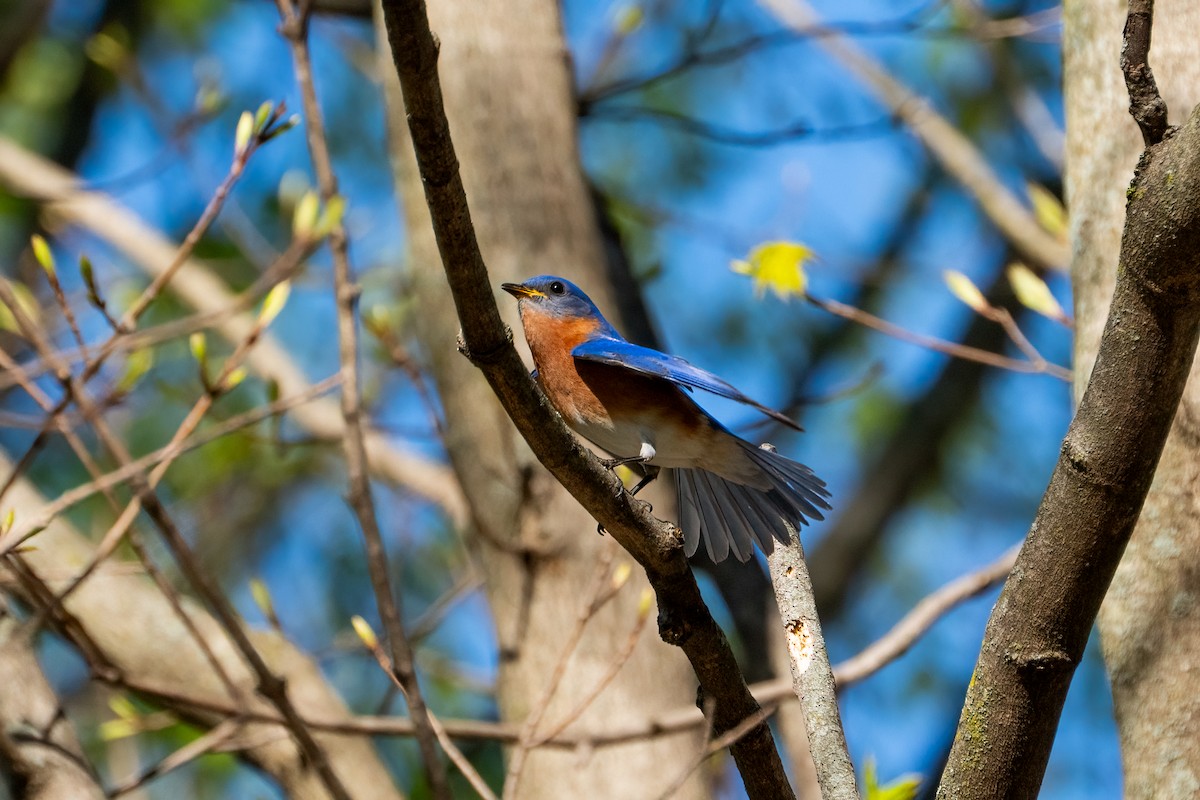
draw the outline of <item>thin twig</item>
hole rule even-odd
[[[334,264],[334,289],[336,302],[341,382],[341,409],[344,422],[343,441],[347,469],[348,501],[358,520],[363,535],[369,575],[390,648],[392,668],[405,693],[409,711],[417,727],[417,743],[432,795],[440,800],[450,800],[445,768],[437,752],[436,735],[419,685],[412,649],[403,625],[399,594],[393,591],[386,552],[371,491],[367,453],[364,441],[358,367],[359,352],[356,309],[359,289],[353,282],[346,233],[340,221],[328,235]],[[308,44],[308,11],[306,2],[299,7],[291,0],[276,0],[282,22],[281,30],[290,45],[295,73],[301,90],[308,147],[321,195],[327,203],[338,193],[338,185],[331,161],[313,75]]]
[[[886,108],[906,125],[944,169],[978,202],[981,209],[1001,233],[1027,260],[1047,269],[1063,269],[1070,261],[1067,245],[1042,229],[1027,206],[1007,188],[974,144],[960,131],[933,108],[932,104],[903,84],[865,52],[843,37],[820,39],[820,45],[841,61],[864,82]],[[794,30],[801,30],[821,22],[806,0],[759,0],[760,4],[777,17],[781,23]]]
[[[0,181],[10,193],[44,203],[48,213],[89,230],[126,256],[131,263],[149,274],[158,274],[175,259],[177,246],[109,196],[80,190],[78,176],[0,136]],[[467,517],[466,503],[453,471],[436,460],[408,452],[377,432],[368,433],[367,447],[373,472],[382,479],[407,488],[439,505],[456,525],[464,524]],[[181,267],[169,288],[182,303],[202,312],[222,313],[236,299],[225,283],[204,264],[193,257]],[[259,375],[278,384],[284,395],[303,391],[309,383],[290,353],[268,336],[256,349],[247,364]],[[313,436],[328,441],[341,440],[342,418],[334,402],[322,401],[297,408],[294,421]],[[217,324],[216,332],[231,342],[239,341],[252,323],[247,315],[236,315]]]
[[[499,800],[478,772],[453,742],[445,729],[431,712],[427,712],[429,721],[438,740],[450,759],[480,796],[486,800]],[[407,697],[407,693],[387,653],[383,650],[373,632],[361,631],[360,637],[384,672],[399,691]]]
[[[607,600],[615,594],[609,578],[609,570],[614,554],[614,549],[611,545],[602,548],[594,569],[592,583],[577,614],[574,626],[561,647],[557,661],[545,687],[522,724],[520,737],[509,757],[509,764],[504,783],[504,800],[511,800],[517,797],[527,755],[535,745],[537,727],[548,708],[566,672],[566,667],[579,642],[588,623]]]
[[[605,673],[588,692],[583,695],[572,709],[565,714],[561,720],[548,731],[539,735],[528,747],[535,748],[556,737],[581,716],[617,675],[632,654],[643,632],[653,606],[653,596],[649,589],[645,589],[635,622],[623,646],[610,663]]]
[[[987,365],[1024,373],[1043,373],[1067,382],[1072,380],[1070,371],[1043,359],[1039,362],[1012,358],[985,350],[913,332],[861,310],[834,300],[818,298],[806,293],[804,298],[813,305],[827,312],[881,332],[894,338],[955,357],[978,362]]]
[[[20,527],[15,527],[0,543],[0,556],[4,555],[34,536],[55,518],[70,508],[95,494],[128,481],[133,475],[225,436],[312,400],[336,387],[340,381],[340,375],[334,375],[311,386],[304,392],[243,412],[194,435],[179,444],[165,446],[77,487],[64,492],[29,516],[22,515]]]
[[[838,690],[866,679],[903,655],[948,611],[965,601],[982,593],[1004,580],[1011,570],[1019,550],[1019,545],[1011,548],[993,562],[980,569],[957,578],[925,597],[886,633],[863,650],[832,668]]]
[[[135,474],[131,479],[131,487],[140,500],[143,508],[159,530],[186,578],[212,610],[256,676],[258,691],[276,706],[302,751],[331,795],[338,800],[349,800],[349,794],[339,778],[333,771],[323,749],[303,723],[287,694],[284,682],[272,672],[247,635],[232,605],[199,566],[190,547],[143,474]],[[9,305],[23,336],[31,342],[42,357],[49,359],[68,396],[73,399],[103,445],[120,465],[127,465],[133,459],[123,441],[116,436],[96,408],[81,380],[72,374],[66,364],[58,360],[53,349],[40,330],[24,313],[8,285],[0,280],[0,299]]]
[[[240,732],[244,722],[234,716],[223,721],[194,740],[176,750],[141,773],[124,781],[109,789],[107,793],[109,798],[115,798],[139,789],[151,781],[185,765],[192,761],[216,750]]]

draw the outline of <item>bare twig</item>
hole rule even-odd
[[[903,655],[947,612],[966,600],[978,595],[1004,580],[1015,562],[1020,546],[1014,546],[993,562],[980,569],[957,578],[925,597],[884,635],[855,655],[833,667],[833,674],[839,690],[867,678]]]
[[[165,446],[135,460],[124,466],[60,494],[51,502],[29,515],[23,514],[18,525],[0,541],[0,557],[34,536],[60,514],[91,496],[125,482],[140,472],[237,431],[311,400],[337,386],[341,377],[336,375],[315,384],[307,391],[299,395],[280,399],[274,402],[239,414],[194,435],[182,442]]]
[[[453,742],[446,730],[431,712],[427,712],[429,721],[438,740],[450,759],[480,796],[486,800],[499,800],[478,772]],[[387,653],[383,650],[374,634],[361,619],[355,618],[355,627],[365,626],[358,631],[360,640],[366,645],[381,668],[399,691],[407,696],[404,684],[400,680],[396,670]],[[414,722],[414,729],[419,736],[419,728]]]
[[[417,727],[417,743],[433,797],[446,800],[450,797],[445,768],[437,752],[436,735],[420,689],[411,646],[402,621],[399,595],[393,591],[386,553],[371,491],[367,454],[363,430],[358,368],[358,335],[356,311],[359,289],[353,282],[345,230],[339,221],[329,236],[334,265],[334,290],[336,299],[341,383],[341,407],[344,424],[343,441],[348,476],[348,501],[358,519],[364,539],[368,571],[390,648],[391,666],[408,702],[409,713]],[[328,202],[338,193],[338,186],[328,148],[312,71],[307,36],[308,31],[307,4],[296,5],[292,0],[276,0],[283,23],[281,29],[289,43],[303,102],[308,147],[322,197]]]
[[[1127,17],[1124,28],[1120,63],[1130,98],[1130,112],[1140,128],[1144,143],[1148,147],[1162,141],[1167,130],[1168,108],[1160,94],[1147,58],[1150,51],[1154,0],[1129,0]]]
[[[1033,360],[1016,359],[986,350],[910,331],[873,315],[867,312],[834,300],[818,298],[806,293],[804,298],[813,305],[827,312],[881,332],[894,338],[955,357],[978,362],[987,365],[1024,373],[1044,373],[1069,383],[1072,378],[1069,370],[1047,361],[1039,355]],[[1012,336],[1010,325],[1004,328]]]
[[[220,723],[194,740],[176,750],[138,775],[132,777],[110,788],[107,793],[109,798],[115,798],[137,790],[154,779],[162,776],[216,750],[240,732],[243,722],[234,716]]]
[[[807,567],[797,531],[788,526],[790,541],[784,545],[777,544],[767,559],[786,638],[794,692],[801,702],[810,748],[824,800],[859,800],[854,769],[850,759],[838,707],[834,680],[820,626]]]
[[[592,583],[577,614],[574,626],[564,642],[553,670],[541,694],[533,704],[521,728],[521,734],[516,746],[511,753],[504,783],[504,800],[512,800],[517,797],[527,755],[535,745],[537,728],[549,706],[566,672],[567,665],[579,642],[588,623],[607,600],[615,594],[609,578],[609,570],[614,554],[613,546],[606,546],[601,551],[601,556],[594,568]]]
[[[0,182],[12,192],[46,203],[48,212],[88,229],[126,255],[134,265],[151,274],[160,274],[174,261],[178,247],[106,195],[80,190],[77,176],[0,136]],[[402,450],[376,432],[367,435],[367,447],[371,468],[380,478],[402,486],[437,503],[457,525],[466,520],[466,504],[452,470],[439,463]],[[169,288],[181,302],[201,312],[221,314],[238,300],[225,284],[201,262],[190,258],[177,272]],[[255,373],[278,384],[282,394],[299,394],[310,386],[304,374],[289,353],[268,335],[259,344],[246,363]],[[298,408],[293,416],[297,424],[318,438],[332,441],[341,439],[343,423],[335,403],[321,401]],[[222,320],[215,329],[223,338],[234,343],[241,341],[253,320],[244,314]]]
[[[556,737],[581,716],[617,675],[635,649],[649,618],[649,613],[653,606],[653,596],[647,588],[643,599],[639,606],[637,617],[623,646],[614,657],[605,673],[585,695],[548,731],[540,735],[528,746],[537,747],[547,741]]]
[[[159,530],[185,576],[213,611],[258,679],[257,689],[277,707],[301,749],[317,772],[326,788],[338,800],[349,800],[349,795],[339,777],[334,773],[322,748],[302,722],[286,691],[284,682],[273,673],[248,637],[230,602],[199,567],[190,547],[143,474],[135,474],[131,479],[131,487],[139,498],[143,508]],[[117,437],[97,410],[81,380],[72,375],[67,365],[59,360],[54,350],[38,328],[23,311],[7,284],[0,282],[0,299],[9,305],[23,336],[31,342],[42,357],[49,360],[67,393],[77,405],[103,445],[120,465],[124,466],[133,460],[123,441]]]

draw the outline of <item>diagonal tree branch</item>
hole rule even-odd
[[[445,115],[437,69],[437,45],[430,30],[424,3],[419,0],[393,0],[383,3],[384,18],[393,59],[402,84],[409,125],[438,245],[463,331],[463,348],[488,380],[502,404],[538,458],[579,501],[643,566],[658,598],[660,633],[666,641],[681,647],[694,667],[705,696],[715,702],[714,729],[721,734],[760,711],[742,678],[727,639],[706,608],[683,554],[676,529],[653,518],[643,503],[635,503],[620,491],[619,481],[579,445],[531,381],[500,318],[488,274],[477,243]],[[765,720],[730,748],[751,798],[794,796]]]
[[[1040,786],[1066,693],[1098,610],[1137,521],[1178,406],[1200,336],[1200,111],[1198,107],[1176,135],[1146,149],[1130,190],[1115,293],[1092,373],[1031,530],[991,617],[938,796],[942,798],[1035,797]]]

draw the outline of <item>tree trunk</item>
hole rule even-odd
[[[504,720],[524,721],[548,685],[604,552],[615,543],[596,534],[595,522],[534,460],[476,368],[455,351],[456,315],[444,278],[407,133],[395,72],[382,34],[381,72],[385,83],[397,187],[404,209],[410,249],[412,286],[417,302],[414,324],[438,387],[447,423],[447,449],[468,500],[473,528],[469,544],[482,566],[500,650],[498,700]],[[579,281],[603,309],[615,309],[606,279],[603,248],[577,153],[576,115],[569,64],[556,4],[547,0],[481,3],[460,1],[430,4],[430,23],[441,44],[439,67],[445,103],[479,241],[496,286],[542,273],[560,274]],[[697,734],[680,734],[582,754],[541,749],[529,755],[520,784],[520,798],[603,797],[654,797],[669,787],[702,746]],[[694,703],[696,681],[680,651],[662,643],[648,624],[627,664],[572,728],[596,730]],[[637,569],[623,588],[591,619],[543,720],[542,730],[552,727],[595,686],[629,638],[647,581]],[[706,797],[704,781],[693,775],[677,797]],[[521,340],[513,302],[500,300]],[[631,560],[618,551],[614,563]]]
[[[1128,798],[1191,797],[1200,793],[1200,697],[1195,666],[1200,662],[1200,574],[1195,567],[1195,554],[1200,551],[1200,426],[1200,384],[1194,367],[1138,524],[1098,616],[1102,646],[1112,685]],[[1064,77],[1067,132],[1065,181],[1073,247],[1072,269],[1076,314],[1076,388],[1081,391],[1091,370],[1115,283],[1127,188],[1143,145],[1138,129],[1127,110],[1129,101],[1119,65],[1126,3],[1120,0],[1065,3],[1064,38]],[[1160,0],[1156,5],[1149,62],[1170,112],[1170,123],[1179,124],[1200,100],[1200,64],[1194,31],[1200,30],[1200,8],[1190,0]]]

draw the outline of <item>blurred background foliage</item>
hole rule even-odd
[[[834,661],[856,653],[935,587],[996,557],[1026,532],[1071,412],[1068,385],[1053,378],[968,366],[847,323],[797,301],[762,297],[728,266],[765,240],[803,241],[818,254],[808,269],[812,294],[842,300],[915,330],[1008,352],[1004,335],[953,298],[942,283],[942,270],[959,269],[1013,313],[1046,358],[1069,365],[1070,333],[1014,304],[1000,275],[1013,256],[971,200],[812,35],[790,34],[752,1],[605,3],[563,0],[563,15],[579,91],[581,155],[601,206],[620,238],[666,348],[718,372],[757,398],[795,411],[809,432],[778,444],[830,480],[835,516],[807,532],[816,567],[848,504],[881,502],[870,533],[835,586],[824,588],[825,627]],[[178,242],[194,223],[228,166],[238,114],[269,99],[300,105],[274,5],[264,0],[3,0],[0,4],[0,134],[77,171],[91,188],[110,194]],[[387,681],[349,632],[351,614],[377,622],[338,455],[283,421],[224,437],[182,458],[165,479],[163,494],[239,609],[256,624],[267,624],[249,589],[252,577],[264,582],[287,634],[317,658],[353,709],[372,714],[395,707]],[[1031,182],[1060,193],[1060,27],[1049,2],[852,1],[817,5],[831,23],[928,100],[974,141],[1009,186],[1023,195]],[[414,312],[404,297],[404,235],[390,180],[369,17],[319,13],[312,27],[316,77],[348,213],[352,255],[364,286],[363,304],[400,329]],[[400,491],[379,485],[380,514],[413,624],[446,593],[454,600],[417,650],[429,701],[442,716],[496,718],[491,692],[497,657],[487,609],[457,536],[435,508]],[[901,661],[842,696],[848,737],[856,761],[873,755],[881,776],[937,773],[950,741],[993,593],[952,612]],[[258,152],[199,252],[234,289],[247,286],[288,242],[293,204],[313,181],[301,134],[293,131]],[[32,232],[48,235],[69,297],[84,310],[84,287],[72,265],[86,253],[111,304],[119,310],[146,281],[140,272],[98,238],[39,215],[34,203],[0,192],[0,262],[7,277],[29,286],[65,347],[70,339],[28,246]],[[1118,796],[1119,760],[1107,685],[1098,656],[1090,650],[1071,690],[1043,792],[1049,798]],[[68,648],[47,635],[43,661],[101,769],[120,778],[198,734],[178,723],[126,739],[99,725],[120,718]],[[110,416],[138,454],[165,442],[202,388],[184,340],[156,346],[153,367]],[[314,381],[336,370],[329,257],[319,252],[306,265],[275,331]],[[413,383],[373,345],[366,348],[364,382],[375,424],[410,447],[439,456],[439,440]],[[229,757],[207,757],[150,785],[152,797],[273,796],[274,787]],[[68,448],[55,439],[33,464],[31,475],[50,495],[87,480]],[[415,797],[423,796],[413,743],[383,739],[379,746]],[[218,405],[213,422],[266,401],[271,388],[251,378]],[[463,749],[493,781],[503,775],[499,747],[466,742]],[[101,533],[108,513],[93,501],[69,512],[80,529]],[[20,455],[35,432],[15,423],[0,431],[0,447]],[[654,79],[690,53],[731,49],[737,53]],[[988,22],[1018,17],[1040,20],[1025,36],[996,35]],[[2,410],[37,421],[37,409],[19,390],[3,394]],[[743,411],[714,401],[709,407],[734,427],[751,421]],[[182,314],[168,296],[154,306],[148,324]],[[1069,309],[1067,276],[1048,274],[1049,286]],[[105,332],[99,316],[84,312],[80,323],[93,338]],[[875,493],[876,480],[899,473],[902,485]],[[724,623],[730,618],[709,585],[710,601]],[[0,343],[22,357],[20,342],[7,335]],[[100,380],[120,380],[118,362]]]

